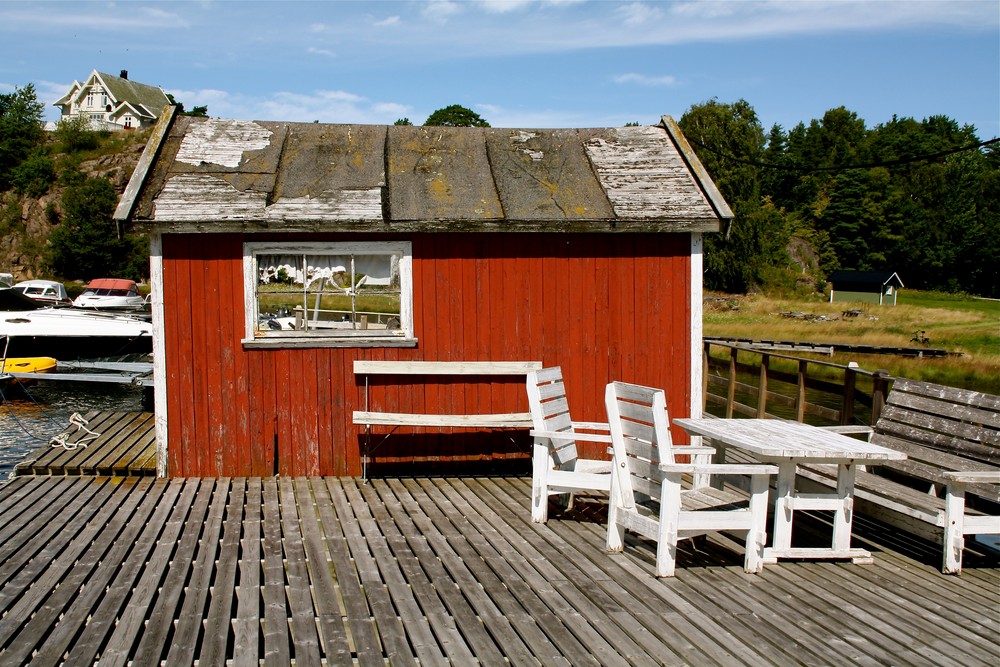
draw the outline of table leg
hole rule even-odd
[[[854,486],[856,474],[856,467],[854,463],[838,464],[837,493],[840,502],[834,512],[833,525],[833,550],[840,552],[850,550],[852,521],[853,517],[853,504]]]
[[[777,552],[789,550],[791,546],[792,528],[792,522],[794,510],[794,493],[796,466],[795,461],[782,461],[778,463],[777,487],[775,504],[774,527],[772,542],[773,548]]]

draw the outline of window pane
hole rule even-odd
[[[292,255],[266,253],[256,254],[258,323],[257,335],[286,331],[331,336],[353,336],[365,331],[368,335],[391,334],[401,328],[400,267],[402,252],[394,253],[307,253]]]

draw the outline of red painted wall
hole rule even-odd
[[[690,401],[689,236],[684,234],[506,234],[482,233],[393,236],[413,241],[415,348],[270,350],[243,350],[242,236],[236,234],[164,235],[163,239],[163,275],[169,471],[172,476],[360,475],[363,431],[352,424],[352,411],[364,408],[365,383],[353,374],[354,359],[419,360],[537,360],[562,367],[575,420],[604,421],[603,393],[606,382],[617,379],[666,388],[671,417],[686,416]],[[400,428],[376,449],[370,472],[475,472],[473,463],[491,462],[529,471],[530,440],[524,432],[425,431]],[[527,412],[523,381],[514,378],[467,385],[448,378],[371,378],[368,393],[369,409],[404,412]],[[359,236],[311,236],[307,240],[363,240]],[[304,240],[304,236],[280,236],[269,240]],[[600,455],[604,448],[595,445],[585,454]]]

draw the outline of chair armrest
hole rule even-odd
[[[609,424],[605,423],[589,422],[577,422],[573,421],[572,425],[575,429],[592,430],[609,432],[610,430]]]
[[[528,433],[534,437],[552,440],[567,441],[582,441],[605,442],[611,442],[611,435],[560,432],[532,430]]]
[[[698,474],[749,475],[773,475],[778,473],[778,467],[773,465],[751,464],[660,464],[659,469],[664,472],[674,472]]]
[[[673,448],[674,454],[685,455],[701,455],[705,454],[710,455],[714,455],[717,451],[715,447],[705,446],[700,446],[682,445]]]
[[[950,482],[992,484],[1000,484],[1000,470],[995,470],[991,471],[952,471],[942,473],[942,477]]]

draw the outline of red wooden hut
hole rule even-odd
[[[672,416],[689,416],[701,408],[701,234],[718,231],[733,216],[671,118],[656,126],[601,129],[512,129],[306,124],[195,118],[168,114],[158,123],[115,216],[118,221],[150,233],[154,319],[155,407],[161,473],[176,476],[359,475],[364,429],[352,423],[354,410],[491,413],[527,411],[523,378],[431,378],[364,382],[353,373],[354,360],[473,361],[533,361],[562,366],[576,420],[602,420],[604,385],[613,378],[666,388]],[[530,469],[527,432],[402,427],[380,442],[372,472],[484,472],[484,466]]]

